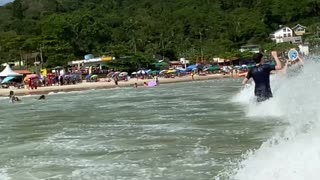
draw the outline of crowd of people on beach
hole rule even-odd
[[[255,86],[254,93],[257,99],[257,102],[261,102],[269,99],[273,97],[271,90],[270,83],[270,75],[274,73],[282,74],[287,77],[290,77],[298,74],[302,69],[304,61],[302,55],[299,54],[295,60],[286,59],[283,66],[281,62],[276,51],[271,51],[272,58],[275,60],[275,64],[270,64],[270,62],[265,60],[263,53],[257,53],[253,55],[252,59],[255,63],[255,65],[249,68],[243,68],[230,67],[225,70],[224,75],[226,72],[233,77],[237,77],[241,76],[240,73],[245,73],[245,78],[242,83],[244,86],[248,83],[250,79],[253,79]],[[118,87],[121,80],[127,81],[131,78],[141,79],[143,82],[143,87],[152,87],[159,86],[159,80],[160,74],[152,75],[148,73],[133,74],[130,76],[126,73],[123,72],[121,73],[110,71],[106,72],[111,75],[107,81],[108,82],[113,81],[116,87]],[[41,80],[37,78],[25,81],[27,89],[36,89],[40,86],[58,85],[59,86],[65,85],[67,80],[68,83],[75,84],[76,78],[65,78],[69,75],[61,76],[63,75],[58,75],[54,76],[41,78]],[[198,70],[192,70],[185,75],[191,76],[191,80],[195,80],[195,74],[199,75],[202,73]],[[11,102],[17,102],[22,100],[15,96],[13,91],[10,91],[9,98]],[[135,82],[133,85],[134,88],[138,88],[139,83]],[[39,99],[45,99],[45,95],[41,95]],[[124,77],[119,75],[124,74]],[[82,79],[79,76],[78,79]],[[175,76],[170,77],[174,78]]]

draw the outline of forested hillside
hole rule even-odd
[[[234,51],[244,44],[265,44],[268,40],[268,35],[281,25],[293,26],[297,23],[305,25],[311,33],[315,32],[320,18],[320,0],[303,0],[299,1],[293,0],[17,0],[0,8],[0,61],[5,62],[20,58],[20,54],[38,51],[41,46],[46,66],[64,65],[68,61],[82,58],[85,54],[122,56],[123,55],[141,54],[151,59],[153,54],[162,54],[171,59],[182,57],[193,59],[203,54],[206,59],[227,54]]]

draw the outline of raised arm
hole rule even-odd
[[[299,63],[304,64],[304,62],[303,58],[301,54],[300,53],[298,57]]]
[[[279,70],[282,69],[282,66],[280,61],[278,57],[277,51],[272,51],[271,54],[274,59],[276,63],[275,70]]]

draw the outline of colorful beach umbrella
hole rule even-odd
[[[1,83],[2,84],[6,83],[14,79],[15,77],[10,76],[5,78],[4,78]]]
[[[175,73],[177,71],[175,70],[168,70],[167,73]]]
[[[39,78],[40,78],[40,76],[36,74],[32,74],[25,76],[30,79]]]
[[[24,79],[24,81],[27,81],[31,79],[40,79],[40,76],[36,74],[29,74],[31,75],[27,75]]]

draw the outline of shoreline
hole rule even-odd
[[[9,93],[9,91],[14,91],[14,92],[16,96],[33,95],[40,95],[44,94],[64,92],[81,91],[96,89],[106,89],[115,88],[117,87],[114,83],[113,81],[109,82],[103,81],[99,81],[97,82],[85,82],[73,85],[56,86],[52,86],[40,87],[39,88],[35,90],[21,89],[10,89],[12,88],[4,89],[0,89],[0,97],[7,97]],[[201,81],[217,79],[232,78],[237,78],[239,77],[234,77],[230,75],[226,75],[214,74],[215,75],[198,76],[194,76],[194,80],[192,80],[191,76],[178,77],[174,78],[159,78],[159,84],[167,84],[184,82]],[[137,80],[138,79],[134,78],[127,81],[119,81],[118,87],[133,87],[134,83],[137,83],[139,88],[140,87],[144,85],[142,83],[151,81],[153,79],[144,79],[146,80],[141,79]]]

